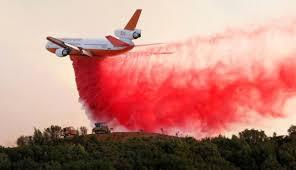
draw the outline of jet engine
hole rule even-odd
[[[131,40],[140,38],[141,36],[141,30],[137,29],[133,30],[117,29],[116,31],[115,29],[115,36],[119,38],[127,39]]]
[[[70,49],[60,48],[56,50],[55,53],[58,57],[64,57],[70,54]]]
[[[140,38],[141,36],[141,31],[134,31],[133,34],[133,38],[136,39]]]

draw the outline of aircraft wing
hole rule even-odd
[[[65,42],[59,39],[51,37],[47,37],[47,40],[63,48],[70,49],[71,52],[70,55],[85,55],[91,57],[93,56],[90,51],[87,50],[81,47],[75,46]]]
[[[117,47],[126,47],[131,45],[127,43],[114,37],[110,35],[109,35],[107,37],[106,35],[106,39],[114,46]]]

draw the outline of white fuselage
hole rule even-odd
[[[134,43],[130,40],[131,41],[126,40],[125,42],[129,44],[129,46],[118,47],[114,46],[111,42],[106,39],[84,39],[66,38],[62,38],[59,40],[61,40],[68,44],[73,46],[82,48],[86,50],[87,50],[93,54],[93,56],[97,56],[101,57],[108,56],[112,56],[124,53],[130,50],[134,47]],[[62,48],[58,45],[49,41],[46,45],[46,49],[49,51],[53,53],[56,53],[56,49],[57,50]]]
[[[80,47],[85,49],[96,50],[120,50],[126,48],[124,47],[116,47],[111,44],[108,40],[104,39],[84,39],[66,38],[62,38],[60,39],[67,43],[74,46]],[[56,44],[52,43],[53,42],[48,42],[46,46],[47,49],[53,49],[62,48]],[[128,42],[132,47],[134,44],[131,40],[130,42]]]

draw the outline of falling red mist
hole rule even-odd
[[[256,27],[232,30],[228,30],[222,33],[211,36],[198,37],[179,43],[173,43],[143,50],[139,52],[133,52],[128,54],[110,58],[100,59],[71,56],[75,72],[77,85],[80,97],[90,114],[91,119],[97,121],[106,121],[115,126],[119,126],[131,130],[137,130],[142,129],[146,131],[157,132],[162,128],[168,131],[179,130],[185,133],[188,131],[203,132],[210,134],[220,133],[233,123],[246,121],[253,116],[284,117],[283,109],[285,101],[292,96],[296,89],[296,20],[287,20],[279,22],[274,22]],[[162,52],[173,52],[173,54],[159,54]]]

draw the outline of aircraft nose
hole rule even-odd
[[[48,41],[45,46],[46,49],[50,48],[50,43]]]
[[[49,42],[47,42],[45,46],[46,49],[49,48]]]
[[[45,47],[49,52],[53,52],[54,54],[54,50],[55,51],[50,42],[47,42],[47,43]]]

